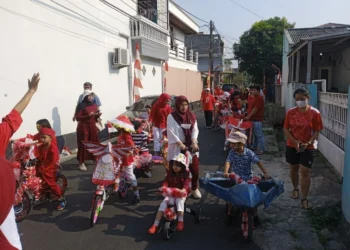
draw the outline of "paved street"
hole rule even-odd
[[[214,197],[204,193],[201,202],[189,198],[188,205],[193,207],[202,206],[202,220],[199,224],[195,224],[194,219],[189,215],[185,215],[185,232],[174,234],[169,242],[163,240],[162,234],[151,236],[147,235],[147,229],[152,224],[155,214],[162,199],[156,192],[165,174],[163,166],[155,166],[152,179],[139,179],[141,202],[140,206],[131,206],[132,193],[130,193],[126,202],[122,202],[115,196],[110,199],[101,213],[98,223],[93,229],[89,225],[91,199],[92,201],[94,186],[91,182],[93,164],[88,166],[89,172],[83,173],[77,170],[78,165],[74,159],[63,164],[64,173],[68,179],[68,189],[66,195],[68,202],[66,210],[59,212],[54,210],[54,204],[46,204],[32,211],[29,217],[18,225],[24,249],[29,250],[45,250],[68,249],[80,250],[97,249],[160,249],[220,249],[260,249],[254,243],[246,244],[242,241],[237,228],[224,226],[224,208],[223,203]],[[200,135],[199,139],[201,151],[201,171],[208,170],[214,171],[221,167],[224,161],[224,156],[222,151],[223,143],[223,132],[210,132],[204,128],[202,114],[198,114],[200,125]]]

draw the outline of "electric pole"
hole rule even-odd
[[[212,78],[213,72],[214,61],[213,58],[213,46],[214,42],[213,35],[214,26],[213,21],[210,21],[210,35],[209,52],[209,65],[210,71],[209,69],[210,79],[210,87],[212,91],[214,90],[213,77]]]

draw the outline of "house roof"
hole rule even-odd
[[[304,28],[288,29],[286,30],[286,34],[289,39],[290,44],[293,45],[298,44],[301,40],[310,39],[310,38],[323,36],[336,34],[343,33],[349,31],[350,31],[350,25],[338,26],[327,26],[331,24],[326,24],[321,26],[312,28]]]
[[[350,26],[350,25],[346,24],[331,23],[327,23],[319,26],[316,27],[337,27]]]

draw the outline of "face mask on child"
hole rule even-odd
[[[296,101],[297,106],[301,108],[302,108],[306,107],[308,103],[307,100],[303,100],[305,101]]]

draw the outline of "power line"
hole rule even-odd
[[[262,19],[266,19],[265,18],[249,9],[240,4],[233,0],[230,0],[231,2],[240,7],[257,16]]]
[[[188,14],[205,23],[209,24],[210,22],[204,20],[186,10],[174,2],[172,3]]]

